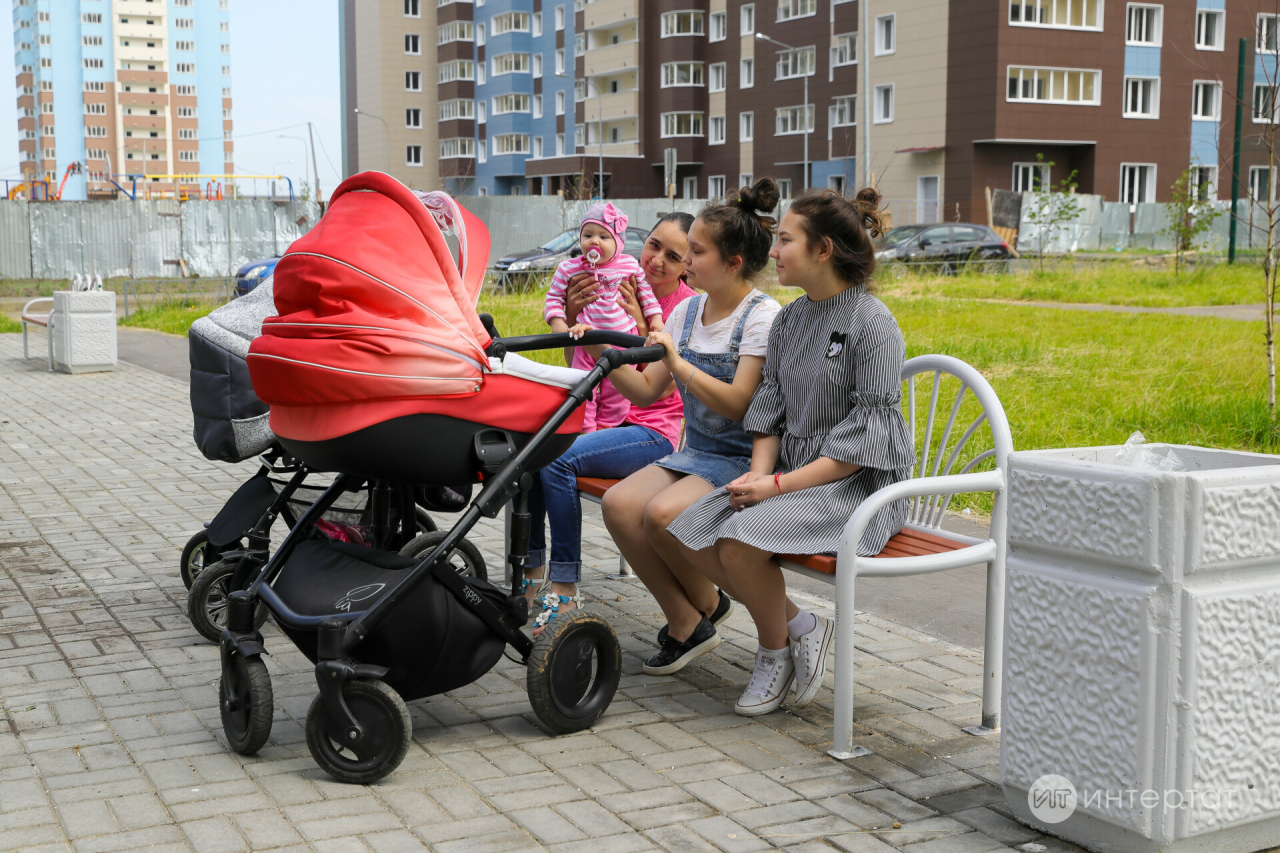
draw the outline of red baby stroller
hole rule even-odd
[[[570,447],[582,424],[581,404],[619,364],[658,361],[663,351],[632,335],[595,331],[578,341],[554,334],[503,339],[475,310],[490,247],[485,226],[443,193],[415,194],[386,174],[365,173],[348,178],[335,192],[323,220],[287,251],[274,272],[277,316],[265,322],[247,357],[255,391],[270,408],[271,428],[287,451],[315,470],[337,472],[336,480],[302,516],[251,585],[230,595],[219,692],[224,729],[233,748],[248,755],[266,743],[273,711],[262,637],[254,628],[254,608],[264,603],[283,630],[315,666],[320,691],[305,721],[308,747],[319,765],[339,780],[368,783],[392,772],[407,753],[412,728],[404,702],[470,684],[494,667],[509,644],[526,665],[530,701],[541,723],[554,732],[580,731],[596,721],[612,700],[620,675],[620,647],[610,625],[586,609],[553,620],[535,642],[521,630],[529,615],[521,589],[529,532],[528,493],[534,472]],[[374,479],[432,486],[483,482],[483,488],[436,547],[420,559],[317,537],[314,524],[337,500]],[[482,517],[494,518],[508,502],[514,502],[509,551],[510,591],[459,574],[443,559]],[[628,346],[607,351],[590,371],[548,368],[509,353],[576,344]],[[458,240],[457,262],[445,236]]]

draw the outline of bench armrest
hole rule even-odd
[[[857,507],[844,528],[841,547],[837,560],[837,575],[845,561],[855,558],[857,546],[865,530],[877,512],[900,499],[933,495],[980,492],[1002,492],[1005,488],[1005,479],[1003,471],[995,469],[986,472],[914,478],[893,484],[877,491]]]
[[[50,304],[50,312],[52,312],[52,307],[54,300],[52,297],[40,297],[29,300],[24,306],[21,312],[23,314],[28,314],[31,307],[37,303],[46,302]]]

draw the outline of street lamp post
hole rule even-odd
[[[603,167],[603,149],[604,145],[603,128],[603,91],[597,84],[598,108],[598,133],[600,137],[599,144],[598,176],[599,190],[599,198],[604,199],[603,182],[604,178]]]
[[[298,140],[303,145],[304,151],[304,155],[303,164],[304,168],[303,173],[303,177],[305,178],[307,155],[307,142],[300,137],[282,134],[278,134],[277,138]]]
[[[802,191],[807,190],[810,184],[809,175],[809,149],[810,121],[808,95],[808,77],[813,68],[804,71],[802,75],[803,81],[803,102],[802,120],[804,124],[803,133],[803,156],[804,162],[802,184]],[[757,32],[756,37],[774,44],[786,50],[795,51],[796,48],[776,40],[761,32]]]
[[[382,122],[386,136],[386,153],[385,170],[389,175],[390,161],[390,138],[389,127],[384,119],[376,115],[369,113],[358,108],[354,108],[354,112],[358,115],[368,116]]]

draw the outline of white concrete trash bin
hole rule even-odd
[[[55,366],[61,371],[71,373],[106,371],[114,370],[117,360],[116,315],[116,298],[114,292],[106,291],[73,292],[59,291],[53,294],[54,303],[52,336]]]
[[[1001,772],[1006,801],[1022,821],[1095,851],[1258,851],[1280,844],[1280,457],[1185,446],[1152,444],[1157,454],[1173,449],[1187,469],[1179,472],[1109,465],[1121,446],[1013,453],[1011,459]]]

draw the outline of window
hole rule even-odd
[[[475,158],[475,141],[470,138],[451,138],[440,140],[440,155],[441,159],[454,158]]]
[[[417,71],[407,71],[405,74],[405,90],[415,92],[421,91],[421,74]]]
[[[740,60],[740,88],[752,88],[754,85],[754,58],[744,58]]]
[[[1121,163],[1121,202],[1131,204],[1155,201],[1155,188],[1156,166],[1152,164],[1129,164]]]
[[[230,48],[229,44],[224,43],[220,45],[220,53],[226,55],[230,55]]]
[[[584,33],[578,33],[575,35],[574,56],[576,57],[583,56],[586,51],[586,38]]]
[[[1050,187],[1050,167],[1047,163],[1015,162],[1013,166],[1013,183],[1012,187],[1014,192],[1032,192],[1046,190]]]
[[[710,24],[709,41],[715,42],[727,39],[727,12],[722,11],[716,12],[710,14]]]
[[[464,99],[454,99],[439,102],[438,108],[439,114],[439,121],[443,121],[459,119],[473,119],[475,115],[475,101],[469,98]]]
[[[1258,18],[1257,35],[1257,50],[1261,53],[1277,53],[1278,32],[1278,15],[1259,14]]]
[[[811,46],[792,50],[778,51],[778,55],[775,79],[779,80],[814,75],[816,49]]]
[[[1159,78],[1125,78],[1125,98],[1123,115],[1128,118],[1158,118],[1159,110]]]
[[[194,162],[199,160],[198,150],[182,150],[178,152],[180,161],[189,162]]]
[[[697,199],[697,180],[696,176],[690,176],[684,178],[682,182],[682,198],[687,199]]]
[[[1091,70],[1040,68],[1008,66],[1007,101],[1096,105],[1100,103],[1100,71]]]
[[[542,16],[542,12],[536,12],[532,14],[531,24],[532,36],[539,37],[543,35]]]
[[[1102,29],[1102,10],[1103,0],[1011,0],[1009,21],[1011,25],[1022,26],[1037,26],[1076,29]]]
[[[474,62],[467,60],[454,60],[445,63],[441,63],[438,67],[438,82],[442,84],[459,80],[474,80]]]
[[[1220,118],[1221,90],[1220,84],[1216,81],[1193,81],[1193,99],[1192,118],[1200,120],[1212,120],[1216,121]]]
[[[494,76],[516,73],[530,73],[530,55],[526,53],[505,53],[494,56],[491,61],[492,65],[492,72]]]
[[[1224,50],[1224,23],[1225,11],[1197,10],[1195,46],[1199,50]]]
[[[179,96],[196,96],[195,86],[189,85],[179,85],[174,87],[175,93]],[[229,97],[229,93],[223,96],[225,97]]]
[[[789,199],[792,197],[791,188],[791,179],[779,179],[777,182],[779,189],[781,199]]]
[[[104,61],[100,58],[85,58],[83,61],[83,67],[87,69],[100,69],[104,67]],[[49,67],[43,64],[47,61],[42,58],[41,62],[43,67]]]
[[[894,119],[894,84],[875,86],[873,106],[874,111],[873,118],[873,123],[877,124],[884,123],[891,123]]]
[[[82,36],[82,46],[103,46],[103,36]]]
[[[566,94],[564,90],[555,91],[555,113],[557,116],[561,116],[565,115],[566,103]]]
[[[890,54],[896,52],[896,15],[891,15],[877,17],[875,21],[875,56]]]
[[[103,19],[101,13],[83,13],[81,16],[82,23],[89,24],[101,24]]]
[[[483,164],[487,162],[487,149],[486,140],[481,140],[477,148],[475,148],[475,157],[479,163]]]
[[[1200,202],[1208,202],[1217,199],[1217,167],[1213,166],[1192,165],[1190,172],[1190,187],[1193,200]]]
[[[533,143],[532,156],[535,158],[542,158],[544,155],[544,142],[543,137],[539,136],[533,138]]]
[[[474,43],[479,46],[485,46],[487,43],[487,32],[485,23],[474,26]]]
[[[778,0],[777,22],[786,21],[796,18],[816,15],[817,0]]]
[[[574,82],[574,93],[575,103],[579,103],[585,101],[587,94],[587,80],[583,79],[576,79]]]
[[[708,144],[724,144],[726,139],[726,123],[725,116],[720,115],[709,117],[709,133]]]
[[[1159,45],[1161,42],[1162,6],[1129,4],[1127,8],[1126,43],[1138,45]]]
[[[454,42],[471,42],[475,36],[472,22],[466,21],[453,21],[440,26],[438,30],[438,44],[442,45]],[[418,37],[406,35],[406,53],[419,53],[416,49]],[[410,39],[414,40],[415,49],[410,50]]]
[[[510,12],[493,16],[491,23],[492,32],[496,36],[511,32],[530,32],[530,14],[522,12]]]
[[[709,92],[721,92],[725,91],[727,78],[727,67],[725,62],[712,64],[710,67],[710,79]]]
[[[105,92],[105,82],[101,81],[86,81],[84,84],[84,92]]]
[[[189,30],[194,29],[194,19],[190,18],[175,18],[174,23],[176,29],[185,29]]]
[[[107,135],[107,126],[86,126],[86,137],[105,138]]]
[[[844,196],[845,184],[845,175],[829,175],[827,181],[827,187],[833,190],[839,194]]]
[[[493,97],[493,115],[513,113],[529,113],[531,108],[531,97],[526,94],[508,94]]]
[[[749,142],[754,140],[754,112],[748,111],[739,114],[739,142]]]
[[[738,187],[751,187],[754,183],[752,174],[748,173],[743,173],[739,175]]]
[[[85,106],[85,115],[106,115],[106,103],[87,103]]]
[[[476,80],[477,84],[482,85],[486,83],[487,67],[485,63],[482,61],[476,65]]]
[[[196,129],[192,128],[181,128],[178,132],[178,138],[182,140],[196,140]]]
[[[195,52],[195,43],[191,41],[178,40],[174,42],[175,50],[185,52]]]
[[[661,68],[661,84],[663,88],[679,86],[704,86],[703,75],[703,63],[697,62],[680,62],[678,63],[664,63]]]
[[[704,21],[704,13],[700,11],[682,11],[665,13],[661,18],[661,37],[667,37],[689,35],[701,35],[705,34]]]
[[[221,33],[229,33],[229,22],[225,21],[222,21],[219,28]]]
[[[476,111],[476,120],[478,124],[484,124],[487,120],[487,111],[488,105],[486,101],[481,100],[477,102]]]
[[[1269,202],[1274,199],[1269,167],[1251,167],[1249,171],[1249,191],[1250,197],[1257,201]]]
[[[195,108],[188,106],[181,106],[177,108],[177,117],[182,118],[195,118]]]
[[[850,96],[836,97],[829,111],[829,126],[834,127],[856,126],[856,96]]]
[[[686,136],[699,137],[703,135],[703,112],[671,112],[662,114],[661,136],[665,138]]]
[[[533,78],[538,79],[543,76],[543,58],[541,53],[534,53],[532,56],[532,74]]]
[[[407,108],[405,111],[405,124],[406,128],[421,128],[421,108]]]
[[[539,119],[543,117],[543,98],[542,94],[537,94],[533,96],[532,103],[532,117],[535,119]]]
[[[747,35],[754,34],[755,30],[755,26],[754,3],[743,5],[740,10],[740,35]]]
[[[93,160],[105,160],[107,156],[107,149],[86,149],[86,158]]]
[[[493,152],[495,156],[507,154],[530,154],[530,134],[500,134],[493,137]]]
[[[1277,110],[1276,87],[1265,85],[1254,85],[1252,118],[1255,123],[1277,123]]]
[[[564,49],[557,49],[554,54],[555,66],[555,73],[562,76],[565,72],[565,54]]]
[[[556,135],[555,142],[555,156],[564,156],[565,152],[565,134],[561,133]]]
[[[835,36],[833,45],[831,49],[831,64],[836,67],[857,64],[857,33],[850,33]]]
[[[420,11],[419,0],[404,0],[404,16],[416,18],[420,16]]]
[[[565,27],[565,9],[563,5],[555,7],[555,31],[563,31]]]
[[[805,133],[806,129],[811,132],[813,128],[813,112],[812,105],[807,106],[799,105],[797,106],[778,108],[776,112],[775,136]],[[807,128],[801,126],[802,119],[806,119]]]
[[[723,198],[726,194],[726,179],[724,175],[712,176],[708,178],[708,197],[713,199],[718,198]]]

